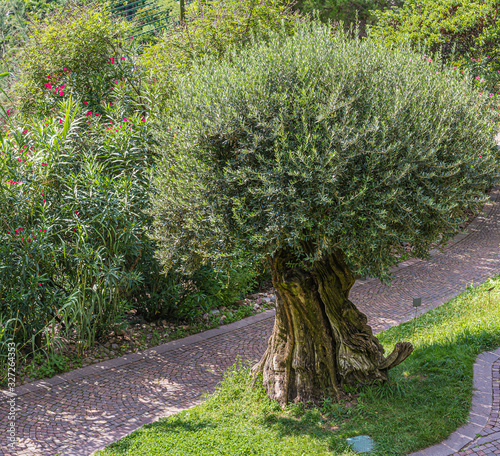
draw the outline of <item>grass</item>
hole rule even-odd
[[[499,296],[493,292],[490,300],[486,290],[494,285],[500,290],[500,275],[475,288],[470,287],[458,297],[410,322],[399,325],[379,334],[379,338],[388,352],[397,341],[412,341],[415,351],[404,363],[390,371],[390,381],[382,386],[362,388],[356,395],[356,407],[336,403],[326,397],[321,407],[289,406],[284,410],[268,398],[260,386],[250,387],[247,367],[235,366],[227,372],[224,380],[215,393],[200,405],[146,426],[99,452],[98,456],[149,455],[189,456],[256,455],[260,456],[325,455],[347,456],[354,454],[345,444],[346,437],[367,433],[376,441],[376,448],[369,454],[383,456],[404,455],[443,440],[467,420],[472,392],[472,369],[476,356],[483,351],[500,346],[500,315]]]

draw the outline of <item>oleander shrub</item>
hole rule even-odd
[[[110,102],[114,86],[125,81],[132,83],[138,75],[133,61],[137,52],[131,32],[132,24],[127,21],[114,18],[106,6],[97,4],[89,6],[69,6],[30,23],[28,40],[16,55],[18,66],[18,81],[11,92],[19,101],[19,110],[27,116],[38,115],[47,115],[55,109],[58,102],[70,97],[84,103],[89,110],[101,112],[101,105]]]
[[[73,325],[78,339],[90,344],[127,310],[129,293],[143,280],[138,267],[142,250],[152,248],[146,233],[148,219],[142,214],[148,200],[149,175],[152,165],[152,157],[148,150],[147,126],[142,117],[116,118],[117,111],[109,110],[99,118],[80,117],[70,98],[60,109],[59,116],[16,126],[1,136],[0,163],[0,212],[2,216],[2,228],[0,232],[0,312],[10,318],[17,318],[16,340],[24,343],[35,335],[42,336],[50,322],[66,320],[66,327]],[[83,137],[95,137],[90,146],[79,138]]]
[[[253,267],[236,268],[229,274],[222,274],[207,266],[190,273],[165,272],[154,255],[157,243],[148,236],[153,217],[147,213],[150,209],[151,173],[155,166],[150,129],[151,119],[139,113],[127,115],[117,96],[113,105],[103,106],[103,115],[81,114],[81,107],[73,103],[71,98],[59,104],[57,116],[22,123],[20,118],[13,119],[4,111],[10,129],[0,134],[0,287],[0,317],[9,323],[4,332],[14,339],[23,353],[30,353],[42,347],[50,347],[63,336],[78,342],[81,350],[91,346],[95,340],[104,335],[132,308],[149,320],[169,318],[193,321],[211,307],[231,304],[253,285],[256,273]],[[0,358],[6,354],[0,338]]]
[[[500,79],[500,48],[498,44],[500,35],[500,19],[498,2],[491,0],[407,0],[403,5],[374,13],[378,20],[371,28],[370,32],[373,37],[389,46],[407,42],[416,49],[424,49],[430,54],[440,53],[443,59],[462,70],[469,69],[472,76],[482,83],[488,92],[497,92]]]

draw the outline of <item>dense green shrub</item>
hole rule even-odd
[[[171,131],[158,127],[158,151],[164,157],[156,171],[155,234],[159,244],[161,261],[167,265],[180,258],[186,266],[226,259],[244,252],[255,257],[269,255],[283,248],[303,253],[305,260],[316,260],[334,248],[342,249],[356,274],[386,277],[387,269],[397,262],[395,252],[403,253],[401,243],[408,242],[415,248],[414,255],[425,258],[431,243],[447,240],[458,231],[463,209],[476,210],[485,201],[484,190],[493,185],[499,169],[493,152],[496,114],[490,107],[490,97],[477,91],[459,71],[439,61],[431,61],[405,47],[388,50],[371,40],[349,40],[341,31],[317,24],[305,25],[290,38],[273,37],[273,41],[228,54],[220,64],[213,58],[193,67],[188,76],[176,78],[178,93],[172,100],[172,109],[163,115],[160,125],[169,125]]]
[[[354,2],[350,0],[299,0],[294,4],[294,8],[302,12],[314,15],[317,14],[321,20],[325,22],[329,20],[336,21],[342,21],[345,26],[358,25],[361,36],[365,34],[365,29],[366,25],[375,22],[375,11],[383,10],[395,5],[402,3],[401,1],[375,0],[358,0]]]
[[[150,176],[155,165],[151,149],[150,120],[138,114],[126,116],[124,108],[116,97],[113,106],[103,106],[104,114],[79,116],[80,109],[69,100],[60,107],[59,116],[16,126],[4,112],[12,128],[0,137],[0,320],[9,322],[0,337],[0,358],[7,353],[1,346],[3,333],[11,337],[27,352],[38,346],[50,346],[55,340],[54,327],[59,329],[58,337],[64,336],[81,341],[80,347],[84,349],[105,333],[133,307],[148,320],[168,317],[192,321],[213,306],[233,304],[251,286],[256,273],[252,267],[238,268],[226,275],[206,267],[189,274],[164,273],[154,255],[156,243],[147,236],[153,219],[147,214],[150,204]]]
[[[483,79],[489,91],[497,90],[500,79],[500,47],[498,43],[500,35],[500,19],[498,2],[493,0],[407,0],[402,6],[375,13],[379,21],[371,29],[372,36],[390,46],[406,42],[417,48],[427,49],[431,53],[439,52],[445,60],[462,69],[472,69],[472,76]]]
[[[31,334],[40,334],[55,317],[70,319],[77,329],[77,337],[90,343],[123,313],[130,291],[143,279],[137,268],[141,251],[153,247],[146,236],[147,218],[141,213],[148,200],[147,194],[152,158],[148,150],[147,128],[141,117],[118,118],[118,109],[107,111],[104,116],[79,118],[70,98],[58,117],[16,127],[0,137],[0,210],[3,228],[0,232],[0,313],[13,318],[18,316],[22,324],[16,327],[18,341],[25,341]],[[90,147],[81,137],[94,137]]]
[[[152,70],[157,78],[168,84],[173,74],[187,71],[193,62],[202,58],[206,55],[211,55],[220,58],[230,46],[244,46],[252,41],[252,37],[257,36],[264,39],[273,31],[282,30],[286,33],[292,33],[294,26],[300,18],[293,14],[285,1],[281,0],[216,0],[208,2],[198,0],[192,2],[187,8],[186,15],[188,19],[185,23],[167,30],[159,42],[145,48],[140,60],[144,67]]]
[[[121,83],[125,80],[132,81],[134,72],[133,58],[135,54],[131,32],[132,26],[127,21],[114,19],[106,8],[96,5],[92,7],[77,7],[65,9],[30,24],[29,38],[16,57],[19,63],[19,82],[15,87],[14,93],[20,101],[19,105],[22,112],[29,115],[38,113],[47,114],[57,106],[57,102],[71,97],[80,101],[91,111],[99,111],[102,102],[109,102],[114,85]]]

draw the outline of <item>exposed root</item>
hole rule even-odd
[[[413,347],[411,343],[407,342],[400,342],[396,344],[396,345],[393,351],[379,366],[380,370],[387,370],[392,368],[396,366],[405,360],[413,351]]]

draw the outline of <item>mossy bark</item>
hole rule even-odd
[[[348,298],[349,292],[355,280],[340,250],[316,262],[311,270],[289,266],[297,261],[288,251],[280,251],[270,260],[273,284],[276,290],[276,316],[274,328],[265,354],[253,370],[254,377],[262,373],[265,387],[269,395],[282,404],[289,402],[317,401],[326,396],[339,397],[344,386],[387,381],[387,370],[400,363],[411,354],[413,347],[408,343],[398,343],[390,356],[384,358],[384,350],[367,324],[367,319]]]

